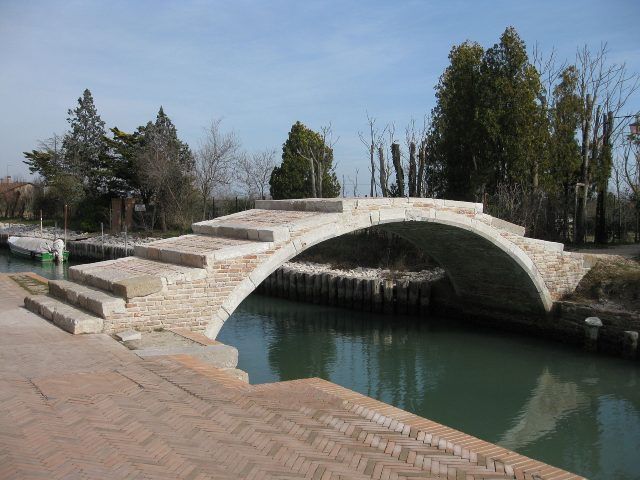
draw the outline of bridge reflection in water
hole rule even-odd
[[[593,478],[637,478],[636,452],[640,450],[640,372],[637,366],[621,360],[587,355],[578,350],[525,337],[487,331],[450,320],[389,317],[322,306],[301,304],[252,294],[239,308],[220,332],[219,341],[239,347],[240,367],[249,372],[252,383],[258,383],[318,376],[428,418],[551,464]]]

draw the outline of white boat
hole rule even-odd
[[[67,261],[69,256],[69,252],[65,250],[65,245],[62,239],[53,240],[34,237],[26,237],[10,236],[7,241],[10,249],[12,253],[21,256],[30,258],[44,262],[53,262],[57,263]]]

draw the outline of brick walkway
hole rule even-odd
[[[483,479],[526,478],[568,479],[577,477],[318,379],[249,386],[189,356],[158,357],[153,360],[142,360],[105,334],[72,336],[20,307],[25,292],[6,276],[0,275],[0,479],[32,479],[165,478],[169,479],[250,478],[424,478]]]

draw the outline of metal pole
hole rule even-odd
[[[40,210],[40,235],[42,238],[43,234],[43,219],[42,210]]]
[[[128,254],[128,243],[127,226],[125,222],[124,229],[125,248],[125,256],[129,255]]]
[[[101,223],[101,241],[102,257],[104,260],[104,225],[102,221]]]

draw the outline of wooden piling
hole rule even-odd
[[[383,302],[382,281],[379,279],[372,279],[372,311],[377,312],[381,312],[383,307]]]
[[[396,313],[406,314],[408,310],[408,281],[403,279],[396,282],[396,287],[397,291],[396,294]]]
[[[419,282],[415,281],[409,281],[408,286],[408,312],[413,315],[418,313],[419,309],[420,290],[420,286]]]
[[[322,289],[322,276],[319,272],[312,275],[313,281],[313,303],[318,304],[322,303],[321,291]]]
[[[383,311],[386,313],[393,313],[394,309],[394,288],[393,281],[389,279],[385,279],[382,286],[383,288]]]

